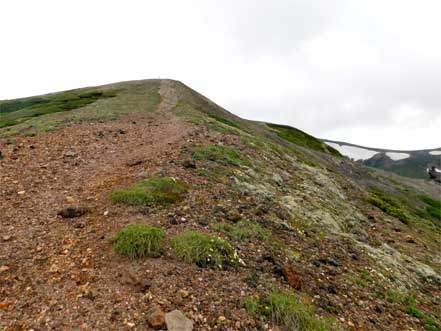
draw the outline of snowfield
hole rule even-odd
[[[429,154],[434,155],[441,155],[441,150],[435,150],[437,151],[433,151],[429,152]]]
[[[378,154],[378,152],[371,150],[352,146],[344,145],[342,146],[338,144],[329,142],[325,142],[327,144],[340,152],[341,154],[357,161],[360,160],[366,160],[377,154]]]
[[[405,153],[391,152],[387,152],[386,155],[391,158],[391,159],[395,161],[408,158],[410,157],[410,154]]]

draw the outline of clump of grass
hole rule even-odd
[[[147,257],[156,257],[161,253],[163,242],[165,235],[161,229],[143,224],[130,224],[121,229],[112,237],[110,241],[116,252],[121,255],[126,256],[132,259]]]
[[[143,205],[147,206],[164,205],[168,205],[183,200],[184,196],[188,189],[188,186],[184,182],[176,180],[172,178],[164,177],[153,177],[139,182],[129,187],[113,191],[111,195],[112,200],[116,203],[122,203],[132,205]]]
[[[403,208],[401,203],[396,199],[388,195],[384,192],[377,188],[372,188],[368,197],[367,201],[380,209],[389,215],[397,218],[401,221],[406,224],[410,224],[410,216],[408,212]]]
[[[253,315],[263,315],[267,317],[277,324],[281,326],[286,330],[311,331],[324,331],[337,330],[337,324],[333,319],[327,318],[320,318],[315,315],[313,307],[302,303],[296,295],[285,291],[277,290],[273,290],[269,295],[264,298],[251,298],[245,301],[245,307],[248,312]]]
[[[208,160],[220,163],[233,165],[238,166],[244,165],[245,166],[249,166],[250,162],[236,147],[232,146],[210,145],[206,146],[199,146],[190,148],[190,153],[193,158],[200,160]]]
[[[236,250],[226,241],[220,238],[196,231],[188,231],[178,234],[171,238],[171,246],[176,257],[188,263],[195,263],[202,267],[209,267],[222,269],[225,266],[231,266],[235,267],[239,265],[241,261],[237,254]]]
[[[270,234],[268,230],[264,229],[261,225],[250,221],[242,220],[234,224],[224,223],[217,223],[212,225],[211,228],[212,230],[226,234],[233,239],[244,242],[253,239],[260,239],[264,240],[268,239]]]

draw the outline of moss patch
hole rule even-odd
[[[389,215],[397,218],[405,224],[409,224],[411,219],[409,214],[403,207],[400,201],[388,195],[384,192],[377,188],[371,188],[369,196],[368,195],[367,201],[380,209]]]
[[[240,260],[234,248],[226,241],[217,237],[195,231],[186,231],[171,238],[171,246],[176,257],[188,263],[195,263],[202,267],[209,267],[222,269],[225,266],[231,266],[235,267],[239,265]]]
[[[322,141],[304,132],[289,126],[273,124],[267,123],[268,126],[273,129],[278,136],[283,139],[292,143],[314,150],[330,154],[338,157],[342,156],[338,151],[322,142]]]
[[[172,178],[162,177],[153,177],[137,183],[130,187],[113,191],[111,195],[113,202],[118,203],[122,203],[132,205],[143,205],[147,206],[164,205],[168,205],[183,200],[188,189],[188,186],[183,182]]]
[[[212,225],[211,229],[218,232],[226,234],[233,239],[244,242],[253,239],[260,239],[265,240],[269,238],[270,232],[258,224],[256,223],[244,220],[242,220],[234,224],[224,223],[217,223]]]
[[[220,163],[233,165],[238,166],[250,166],[251,164],[249,160],[234,146],[209,145],[207,146],[198,146],[190,148],[190,153],[193,158],[199,160],[208,160]]]
[[[320,318],[315,315],[314,310],[310,305],[303,304],[297,296],[288,292],[279,290],[273,290],[269,295],[264,298],[257,299],[253,298],[246,300],[245,307],[250,314],[255,315],[263,315],[270,319],[275,323],[281,326],[286,330],[313,331],[324,331],[337,330],[337,324],[331,319]]]
[[[132,259],[147,257],[154,257],[159,255],[162,249],[163,240],[165,236],[164,232],[158,228],[141,224],[132,224],[126,226],[118,231],[111,239],[110,241],[116,252],[121,255],[126,256]]]

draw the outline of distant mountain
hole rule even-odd
[[[429,178],[426,169],[434,166],[438,169],[441,169],[441,148],[421,150],[394,150],[374,148],[361,146],[344,142],[323,139],[325,143],[337,150],[343,155],[367,166],[378,168],[395,173],[402,176],[417,178]]]

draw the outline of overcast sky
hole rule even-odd
[[[129,0],[121,1],[8,0],[0,2],[0,99],[7,99],[117,81],[160,77],[180,80],[236,114],[245,118],[288,124],[320,137],[375,147],[402,149],[436,148],[441,145],[441,0],[436,0],[321,0],[231,0],[169,1]]]

